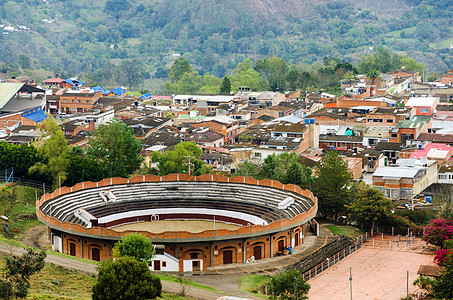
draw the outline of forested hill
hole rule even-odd
[[[452,0],[355,0],[351,1],[303,0],[78,0],[22,0],[12,1],[0,0],[0,24],[10,24],[17,30],[0,36],[0,68],[13,68],[20,54],[24,54],[31,59],[31,67],[73,75],[94,74],[94,80],[101,82],[110,69],[109,64],[118,64],[125,60],[144,66],[149,77],[162,77],[173,61],[173,54],[183,54],[201,74],[208,72],[220,77],[229,72],[241,61],[247,58],[256,59],[271,55],[282,57],[289,63],[311,63],[325,56],[336,57],[353,62],[378,47],[382,46],[402,55],[409,56],[426,63],[429,71],[440,71],[453,67],[450,45],[453,41],[453,20]]]

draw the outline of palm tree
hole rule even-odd
[[[367,77],[371,79],[372,83],[373,85],[375,80],[377,77],[378,79],[380,75],[379,71],[374,68],[373,68],[369,70],[367,74]]]

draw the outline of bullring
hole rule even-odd
[[[188,272],[205,270],[209,267],[232,263],[242,263],[255,259],[267,258],[279,255],[288,247],[297,247],[303,243],[307,226],[317,213],[317,200],[311,192],[291,184],[284,185],[274,180],[258,180],[248,177],[225,177],[218,175],[204,175],[195,177],[184,174],[172,174],[163,177],[150,175],[136,176],[128,179],[122,178],[111,178],[96,182],[84,182],[71,187],[63,187],[43,196],[36,204],[38,219],[49,227],[49,234],[54,250],[75,256],[96,260],[104,260],[112,256],[113,245],[125,235],[137,231],[149,238],[156,246],[157,255],[150,267],[155,270]],[[152,227],[160,222],[167,222],[160,225],[165,230],[153,231],[143,229]],[[190,229],[190,222],[199,223],[203,230]]]

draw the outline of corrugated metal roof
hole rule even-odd
[[[9,101],[21,88],[24,84],[22,83],[0,83],[0,109],[2,109]]]
[[[399,177],[406,178],[414,178],[420,170],[419,168],[403,167],[396,167],[382,166],[377,168],[373,175],[373,176],[386,177],[390,177],[395,178]]]

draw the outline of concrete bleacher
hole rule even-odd
[[[165,182],[150,182],[121,184],[104,187],[86,189],[56,197],[42,204],[40,210],[45,214],[56,218],[61,221],[65,221],[83,225],[83,222],[74,216],[74,211],[81,208],[98,218],[122,212],[135,211],[144,209],[181,207],[218,209],[236,211],[258,216],[268,222],[286,218],[291,218],[311,208],[314,204],[312,200],[297,193],[270,187],[237,183],[194,181],[167,181]],[[289,196],[295,199],[294,203],[283,210],[278,209],[278,204],[284,199]],[[105,201],[98,192],[109,189],[115,197],[115,201]]]

